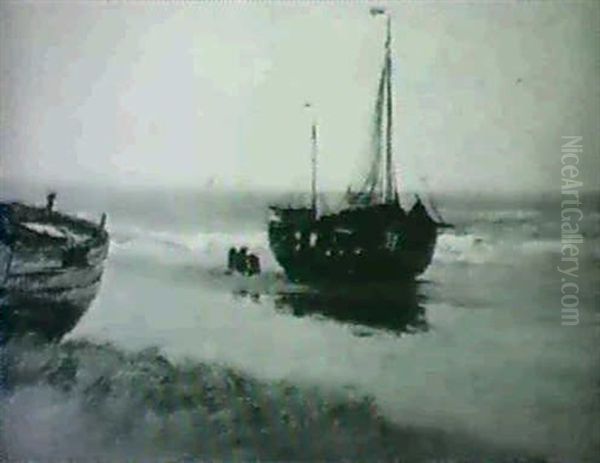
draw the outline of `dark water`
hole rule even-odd
[[[556,198],[441,198],[443,216],[459,226],[440,237],[433,264],[414,287],[332,288],[325,293],[286,283],[268,250],[265,231],[266,204],[277,196],[262,193],[226,194],[185,191],[117,191],[65,188],[59,192],[59,208],[88,213],[109,212],[112,247],[100,296],[78,326],[60,345],[40,346],[30,340],[12,345],[4,353],[8,363],[2,409],[2,444],[9,459],[131,459],[135,460],[234,459],[300,460],[329,459],[425,461],[594,461],[599,446],[598,301],[600,215],[593,196],[584,205],[585,240],[579,258],[579,324],[573,327],[561,325],[560,260],[560,215]],[[222,273],[226,251],[231,244],[246,244],[260,255],[265,271],[259,278],[227,277]],[[36,197],[42,192],[31,189],[18,191],[13,187],[2,194]]]

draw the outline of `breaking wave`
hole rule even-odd
[[[503,240],[497,240],[492,236],[484,234],[468,233],[462,234],[444,233],[439,238],[433,260],[442,263],[457,263],[476,264],[493,263],[504,264],[514,262],[522,251],[529,254],[560,253],[560,240],[539,238],[533,238],[521,240],[515,239],[509,241]]]
[[[542,211],[535,209],[506,209],[504,210],[494,210],[478,212],[471,218],[473,222],[480,222],[498,224],[521,224],[531,222],[538,219],[542,216]]]
[[[199,232],[177,233],[169,231],[154,231],[133,227],[117,228],[112,231],[112,253],[118,256],[145,256],[158,257],[165,261],[191,262],[209,269],[223,268],[228,250],[231,246],[246,246],[260,257],[263,268],[270,271],[280,270],[270,251],[266,231],[249,231],[236,233],[226,232]],[[531,254],[553,252],[560,253],[560,239],[540,236],[535,224],[526,223],[519,226],[519,233],[515,233],[508,239],[488,230],[481,230],[472,227],[444,233],[439,236],[433,262],[475,264],[513,262],[520,252]]]
[[[113,229],[112,236],[112,252],[118,255],[128,255],[160,257],[164,260],[191,261],[198,263],[207,268],[222,268],[225,264],[226,256],[229,248],[233,246],[245,246],[261,257],[263,267],[270,268],[277,268],[269,249],[266,231],[242,232],[237,233],[217,232],[176,233],[168,231],[156,231],[146,230],[135,227]]]

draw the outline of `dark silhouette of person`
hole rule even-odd
[[[98,227],[95,231],[95,235],[98,236],[102,235],[101,234],[105,229],[106,228],[107,214],[103,212],[101,216],[100,221]]]
[[[235,247],[231,247],[228,252],[227,269],[227,273],[230,274],[237,270],[238,264],[239,254],[237,249]]]
[[[248,255],[248,263],[247,267],[248,267],[247,271],[248,275],[253,275],[260,274],[261,272],[260,261],[257,255],[256,255],[252,253]]]
[[[247,247],[243,246],[240,250],[238,254],[236,269],[239,273],[243,274],[247,274],[248,264],[248,251]]]
[[[47,195],[46,199],[47,199],[46,207],[47,213],[51,213],[53,209],[55,200],[56,198],[56,193],[52,192],[51,192]]]
[[[106,226],[107,214],[103,212],[101,216],[99,227],[100,229],[104,230],[105,226]]]

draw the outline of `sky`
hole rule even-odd
[[[385,21],[367,14],[373,3],[353,2],[137,2],[16,2],[4,0],[0,4],[0,178],[116,185],[192,186],[231,189],[308,189],[310,184],[310,118],[316,116],[319,128],[319,189],[342,190],[367,166],[369,126],[383,53]],[[559,190],[562,135],[583,135],[579,178],[587,189],[600,187],[599,125],[600,111],[600,2],[378,2],[392,15],[394,110],[394,160],[401,188],[413,190],[495,192]],[[303,106],[308,100],[314,105],[312,117]]]

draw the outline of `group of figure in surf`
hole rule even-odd
[[[252,253],[248,253],[248,248],[244,246],[238,249],[234,247],[230,248],[228,253],[227,268],[227,274],[239,273],[243,275],[250,276],[260,274],[261,272],[260,260],[258,256]]]

